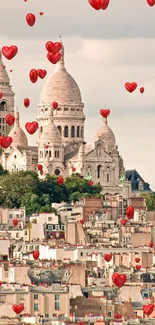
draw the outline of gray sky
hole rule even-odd
[[[9,61],[3,58],[5,64],[11,80],[12,88],[16,94],[15,100],[21,114],[21,125],[24,126],[26,122],[35,120],[37,113],[37,106],[39,102],[40,92],[45,80],[39,80],[36,84],[32,84],[29,79],[29,71],[34,68],[47,70],[47,78],[54,72],[54,67],[46,58],[45,43],[50,40],[57,41],[61,33],[65,49],[65,60],[67,70],[76,80],[80,88],[85,106],[86,121],[85,128],[86,141],[90,143],[94,141],[95,134],[101,124],[101,119],[99,113],[100,109],[105,107],[111,109],[111,114],[109,118],[109,124],[115,134],[120,153],[123,157],[126,169],[136,168],[143,178],[155,189],[154,161],[155,157],[155,147],[153,143],[155,136],[155,58],[155,7],[149,7],[146,0],[113,0],[106,11],[96,11],[89,5],[88,0],[26,0],[13,0],[13,7],[9,0],[4,1],[0,11],[0,47],[4,46],[17,45],[19,49],[19,53],[13,60]],[[138,89],[130,95],[124,88],[124,83],[134,81],[138,82]],[[36,23],[34,27],[29,27],[25,20],[26,13],[32,13],[36,15]],[[30,97],[31,105],[28,109],[23,106],[24,97]],[[28,136],[29,144],[35,144],[36,136]],[[146,88],[144,94],[140,94],[139,89],[142,85]],[[40,11],[44,12],[43,16],[38,15]],[[8,71],[12,69],[12,74]]]

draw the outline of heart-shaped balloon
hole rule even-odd
[[[125,87],[128,92],[132,93],[134,90],[135,92],[135,90],[137,87],[137,83],[136,82],[132,82],[132,83],[127,82],[126,84],[125,82]]]
[[[90,180],[90,182],[89,180],[87,184],[89,184],[87,185],[91,187],[92,186],[94,182]]]
[[[126,225],[127,221],[127,219],[123,218],[120,220],[121,225]]]
[[[29,12],[26,16],[26,20],[29,26],[31,27],[35,24],[36,18],[34,14],[30,13]]]
[[[72,167],[72,172],[75,172],[76,170],[76,168],[74,167]]]
[[[48,41],[48,43],[47,41],[45,45],[47,50],[47,51],[54,54],[54,55],[58,53],[61,49],[62,46],[60,42],[56,42],[54,43],[50,41]]]
[[[30,102],[29,98],[25,98],[24,101],[24,105],[27,109],[28,106],[29,108]]]
[[[41,164],[37,164],[37,168],[40,172],[41,171],[43,170],[43,166]]]
[[[3,93],[1,91],[0,94],[0,100],[3,96]]]
[[[1,280],[0,282],[0,286],[2,286],[3,282]]]
[[[50,62],[54,64],[56,64],[59,60],[60,62],[61,57],[61,53],[58,53],[54,54],[50,52],[48,54],[47,52],[47,57]]]
[[[64,178],[61,176],[59,176],[57,180],[59,186],[60,185],[61,186],[64,182]]]
[[[121,287],[125,284],[126,280],[127,279],[125,274],[114,273],[112,276],[113,283],[118,287]]]
[[[38,69],[37,72],[38,76],[42,79],[44,79],[47,73],[47,71],[46,70]]]
[[[148,5],[152,7],[153,6],[155,5],[155,0],[147,0]]]
[[[7,46],[5,46],[2,48],[2,52],[5,57],[9,60],[13,59],[17,53],[18,51],[18,50],[17,46],[13,45],[9,47]]]
[[[104,258],[106,262],[110,262],[112,258],[112,254],[104,254]]]
[[[10,136],[6,136],[5,138],[5,136],[1,136],[0,139],[0,144],[3,148],[7,149],[11,144],[13,140],[12,139]]]
[[[101,109],[100,111],[100,115],[104,117],[105,118],[107,118],[109,115],[110,114],[110,110],[108,109]]]
[[[14,304],[12,307],[13,311],[17,314],[20,314],[24,309],[24,305],[23,304],[19,304],[19,305]]]
[[[144,305],[143,308],[144,313],[148,316],[151,315],[154,310],[154,305],[152,304],[147,304],[149,305]]]
[[[39,13],[41,17],[44,13],[43,12],[39,12]]]
[[[136,265],[136,269],[139,270],[141,269],[141,265]]]
[[[129,219],[133,219],[134,213],[134,208],[132,206],[128,206],[130,207],[127,207],[126,212],[127,218]]]
[[[102,10],[104,10],[108,7],[109,3],[110,0],[88,0],[91,6],[96,10],[104,9]]]
[[[36,261],[38,259],[40,254],[38,250],[37,250],[33,252],[33,257]]]
[[[135,258],[135,262],[138,263],[140,262],[140,258]]]
[[[13,219],[13,225],[16,227],[18,224],[18,219]]]
[[[32,135],[33,134],[37,131],[38,127],[38,123],[35,121],[31,122],[27,122],[25,126],[26,129],[28,133]]]
[[[58,108],[58,104],[55,100],[52,104],[52,106],[54,110]]]
[[[122,317],[122,315],[118,313],[116,314],[115,315],[115,319],[121,319]]]
[[[149,247],[152,248],[153,248],[154,245],[153,242],[150,242]]]
[[[81,221],[80,219],[80,223],[83,225],[85,221],[83,218]]]
[[[15,117],[12,115],[9,114],[5,116],[6,123],[10,126],[12,126],[13,125],[15,121]]]
[[[32,83],[36,83],[36,82],[38,79],[38,74],[36,69],[32,69],[29,74],[30,79]]]
[[[144,93],[144,89],[145,91],[144,87],[141,87],[140,90],[141,93]]]

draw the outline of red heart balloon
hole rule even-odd
[[[153,6],[155,5],[155,0],[147,0],[148,5],[152,7]]]
[[[53,109],[57,109],[58,108],[58,104],[55,100],[52,104]]]
[[[134,213],[134,208],[131,206],[129,206],[126,210],[126,214],[128,219],[133,219]]]
[[[58,184],[58,185],[62,185],[64,182],[64,178],[61,176],[59,176],[57,180]]]
[[[47,41],[45,45],[47,50],[47,51],[54,54],[54,55],[58,53],[61,49],[62,46],[60,42],[56,42],[54,43],[50,41],[48,41],[48,43]]]
[[[36,82],[38,79],[38,74],[36,69],[32,69],[29,74],[30,79],[32,83],[36,83]]]
[[[109,5],[110,0],[103,0],[103,3],[101,9],[103,10],[107,9],[107,8]]]
[[[30,102],[29,98],[25,98],[24,101],[24,105],[27,109],[28,106],[29,108]]]
[[[32,135],[33,134],[37,131],[38,127],[38,123],[35,121],[31,122],[27,122],[25,126],[26,129],[28,133]]]
[[[13,221],[13,225],[16,227],[18,224],[18,219],[14,219]]]
[[[139,270],[141,269],[141,265],[136,265],[136,269]]]
[[[56,64],[59,60],[60,62],[61,56],[61,54],[59,53],[54,54],[50,52],[47,54],[48,61],[49,60],[51,63]]]
[[[126,225],[127,221],[124,217],[123,219],[120,220],[121,225]]]
[[[80,219],[80,223],[83,225],[85,221],[83,218],[81,221]]]
[[[154,245],[153,242],[150,242],[149,247],[152,248],[153,248]]]
[[[140,258],[135,258],[135,262],[138,263],[140,262]]]
[[[42,16],[44,13],[43,12],[39,12],[40,15]]]
[[[33,252],[33,257],[36,261],[38,259],[40,254],[38,250],[37,250]]]
[[[126,279],[127,279],[125,274],[114,273],[112,276],[113,283],[118,287],[122,287],[126,281]]]
[[[40,171],[42,171],[43,167],[41,164],[37,164],[37,169]]]
[[[92,187],[91,186],[93,185],[93,181],[88,181],[88,186]]]
[[[17,46],[13,45],[9,47],[5,46],[2,48],[2,52],[5,57],[9,60],[13,59],[17,53],[18,51],[18,50]]]
[[[145,91],[144,87],[141,87],[140,90],[141,93],[144,93],[144,89]]]
[[[108,109],[101,109],[100,111],[100,115],[104,117],[105,118],[109,116],[110,112],[110,110]]]
[[[1,91],[0,94],[0,100],[3,96],[3,93]]]
[[[35,24],[36,18],[34,14],[30,13],[29,12],[26,16],[26,20],[29,26],[31,27]]]
[[[2,286],[3,282],[1,280],[0,282],[0,286]]]
[[[76,168],[74,167],[72,167],[72,172],[75,172],[76,170]]]
[[[147,304],[149,305],[144,305],[143,308],[144,313],[148,316],[151,315],[154,310],[154,305],[152,304]]]
[[[13,311],[17,314],[20,314],[24,309],[24,305],[23,304],[19,304],[19,305],[14,304],[12,307]]]
[[[126,84],[125,82],[125,87],[128,92],[132,93],[137,87],[137,83],[136,82],[132,82],[132,83],[127,82]]]
[[[12,139],[10,136],[6,136],[5,138],[5,136],[1,136],[0,139],[0,144],[3,148],[7,149],[11,144],[13,140]]]
[[[112,258],[112,254],[104,254],[104,258],[106,262],[110,262]]]
[[[46,145],[44,147],[45,149],[49,149],[47,148],[50,146]]]
[[[12,115],[9,114],[5,116],[6,123],[10,126],[12,126],[13,125],[15,121],[15,117]]]
[[[38,69],[37,72],[38,76],[42,79],[44,79],[45,75],[46,77],[47,71],[46,70]]]
[[[118,313],[116,314],[115,315],[115,319],[121,319],[122,317],[122,315]]]
[[[104,9],[104,5],[105,7],[107,2],[108,4],[107,5],[108,7],[109,1],[107,0],[88,0],[91,6],[96,10]]]

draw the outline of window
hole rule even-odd
[[[73,125],[71,128],[71,137],[75,137],[75,129]]]
[[[0,305],[2,303],[6,303],[6,295],[0,295]]]
[[[49,151],[49,158],[51,158],[51,151]]]
[[[53,225],[48,225],[48,230],[51,231],[53,230]]]
[[[9,218],[11,219],[12,218],[12,214],[9,214]]]
[[[64,108],[64,111],[68,111],[68,108]]]
[[[55,295],[55,310],[60,310],[60,295]]]
[[[62,130],[61,126],[59,126],[57,127],[60,133],[61,134],[62,134]]]
[[[55,229],[58,230],[59,230],[59,225],[56,225]]]
[[[34,304],[34,311],[38,311],[39,309],[39,304]]]
[[[111,317],[112,314],[111,311],[108,311],[108,317]]]
[[[107,173],[107,184],[110,180],[109,173]]]
[[[19,218],[19,214],[16,214],[16,218]]]
[[[40,130],[41,134],[43,131],[43,127],[41,125]]]
[[[14,155],[14,159],[18,158],[16,157],[18,156]]]
[[[38,300],[38,294],[34,294],[34,300]]]
[[[81,128],[81,138],[85,137],[84,136],[84,131],[83,133],[84,130],[82,126]]]
[[[44,152],[40,151],[40,158],[43,158],[43,153]]]
[[[55,174],[56,176],[60,175],[60,170],[58,169],[55,170]]]
[[[25,232],[25,235],[27,235],[27,229]]]
[[[138,185],[138,189],[139,191],[143,191],[144,189],[144,185],[142,181],[140,180]]]
[[[5,101],[2,101],[0,105],[0,111],[3,111],[7,109],[7,105]]]
[[[65,126],[64,131],[64,137],[68,137],[68,126]]]
[[[77,126],[77,136],[79,139],[80,135],[80,128],[81,127]]]
[[[148,293],[144,293],[143,297],[144,295],[144,298],[149,298]]]
[[[24,294],[20,294],[20,300],[25,300],[25,295]]]
[[[81,252],[80,255],[83,256],[83,252]]]
[[[16,238],[19,238],[19,233],[16,233]]]
[[[65,229],[63,224],[62,226],[61,224],[61,230],[64,230]]]
[[[101,176],[101,167],[103,166],[99,165],[97,168],[97,178],[100,178]]]
[[[48,221],[52,221],[52,217],[48,217]]]

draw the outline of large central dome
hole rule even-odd
[[[63,44],[61,50],[61,55],[62,55],[61,59],[57,64],[57,65],[56,69],[54,73],[45,83],[41,92],[40,99],[40,104],[43,103],[51,104],[53,101],[57,101],[60,105],[80,105],[82,102],[81,94],[78,86],[76,82],[73,78],[66,70],[64,64],[64,49]]]

